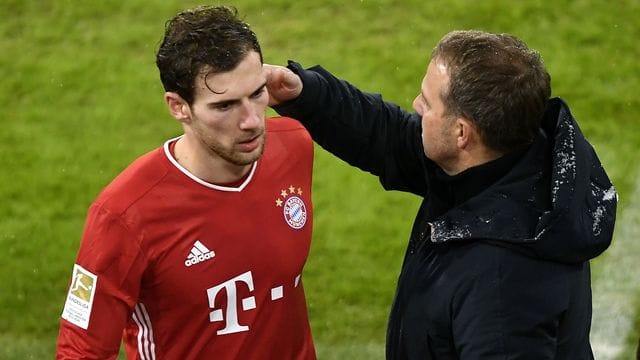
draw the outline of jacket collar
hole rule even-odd
[[[549,101],[544,117],[543,125],[535,141],[506,175],[475,196],[446,212],[429,223],[431,241],[437,243],[452,241],[484,240],[510,246],[536,257],[570,263],[584,261],[598,255],[608,247],[611,241],[615,219],[617,195],[592,147],[585,139],[565,103],[558,97]]]

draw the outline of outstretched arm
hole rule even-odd
[[[290,62],[287,68],[269,65],[264,66],[267,73],[267,88],[270,93],[270,103],[278,113],[300,120],[311,134],[315,142],[331,153],[354,166],[378,176],[385,189],[407,191],[420,195],[425,195],[426,187],[424,172],[425,158],[422,146],[420,117],[403,110],[397,105],[384,101],[380,95],[361,91],[346,81],[338,79],[319,65],[306,70],[294,62]]]

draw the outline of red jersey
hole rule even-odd
[[[105,188],[90,208],[61,321],[57,349],[57,359],[115,359],[122,339],[129,359],[316,359],[308,318],[301,276],[309,250],[312,231],[311,183],[312,179],[313,144],[308,133],[297,121],[287,118],[267,119],[267,132],[264,153],[251,169],[246,179],[237,187],[216,186],[198,179],[177,163],[171,152],[175,139],[136,160]]]

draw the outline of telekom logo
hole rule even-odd
[[[240,332],[249,331],[249,326],[239,324],[238,314],[240,306],[243,312],[256,309],[256,301],[255,296],[249,296],[239,300],[237,295],[239,286],[243,286],[247,288],[249,293],[253,293],[254,289],[253,279],[251,270],[244,273],[211,288],[207,289],[207,294],[210,308],[214,309],[209,314],[209,318],[210,322],[224,322],[225,326],[223,329],[217,331],[218,335],[232,334]],[[270,289],[270,300],[273,302],[281,301],[286,295],[285,285],[279,285]],[[226,303],[215,302],[221,292],[226,293]],[[294,289],[299,286],[301,278],[301,274],[297,274],[293,282]]]
[[[209,313],[210,322],[214,322],[225,321],[226,326],[222,329],[217,331],[217,335],[221,335],[248,331],[250,327],[239,324],[238,315],[237,284],[244,283],[250,292],[253,292],[254,288],[251,270],[211,288],[207,289],[207,293],[210,307],[214,310]],[[241,299],[242,309],[244,311],[252,310],[256,308],[256,303],[254,295]],[[226,312],[223,316],[223,306],[217,306],[215,301],[218,294],[223,288],[227,294]]]

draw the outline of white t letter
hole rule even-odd
[[[246,284],[251,293],[253,290],[253,283],[251,271],[248,271],[240,275],[214,287],[207,289],[207,293],[210,306],[214,310],[210,312],[210,322],[225,321],[225,317],[223,313],[222,307],[216,308],[215,301],[217,295],[222,289],[226,289],[227,298],[226,311],[226,326],[217,332],[218,335],[230,334],[239,332],[248,331],[250,327],[240,325],[238,319],[238,307],[236,289],[236,283],[241,282]],[[249,297],[242,299],[242,308],[244,311],[251,310],[256,308],[255,299],[254,295]]]

